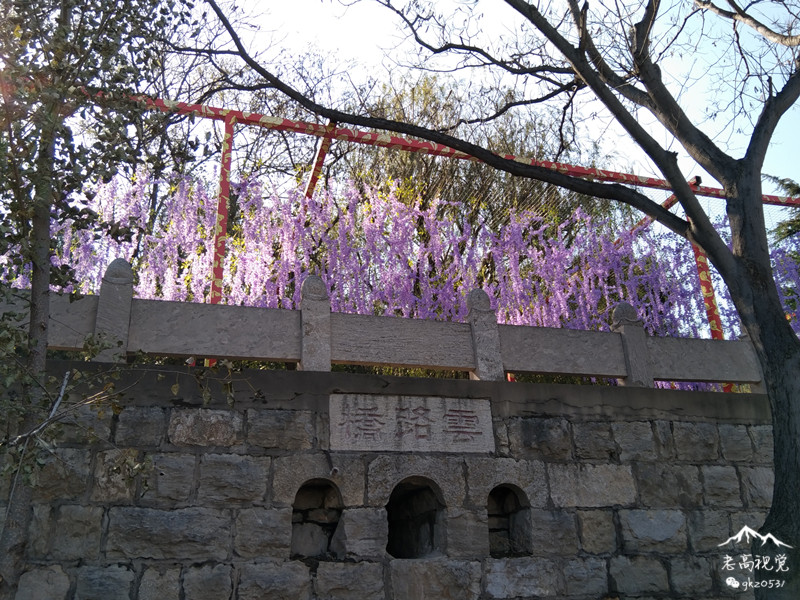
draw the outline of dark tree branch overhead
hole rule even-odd
[[[732,0],[725,0],[734,10],[730,11],[721,8],[709,0],[695,0],[695,5],[704,10],[708,10],[716,15],[732,21],[740,22],[751,28],[766,39],[774,43],[786,46],[796,46],[800,45],[800,35],[789,35],[778,33],[773,29],[765,25],[742,9]]]

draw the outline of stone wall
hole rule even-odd
[[[717,547],[744,526],[759,527],[769,506],[772,486],[770,413],[765,396],[621,388],[449,380],[408,379],[334,373],[248,372],[201,392],[191,374],[143,368],[125,374],[116,387],[127,390],[120,406],[85,409],[60,431],[58,444],[38,473],[24,574],[17,599],[188,600],[269,600],[520,599],[683,598],[696,600],[734,596],[721,567],[723,556],[736,550]],[[444,429],[463,442],[488,434],[493,440],[449,447],[427,439]],[[379,439],[390,417],[396,436],[406,440],[398,452],[397,439]]]

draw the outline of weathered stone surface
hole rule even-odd
[[[62,560],[92,560],[98,558],[99,554],[102,531],[103,508],[72,505],[65,505],[58,508],[55,527],[53,531],[51,553],[54,558]]]
[[[226,504],[244,502],[256,502],[263,501],[266,493],[270,461],[270,457],[257,457],[229,454],[207,454],[200,459],[200,471],[198,493],[198,501],[205,504]]]
[[[556,506],[569,507],[600,507],[618,505],[629,505],[635,503],[636,491],[630,466],[619,465],[549,464],[548,468],[551,491],[551,499]]]
[[[506,559],[488,559],[484,565],[484,582],[486,594],[489,598],[500,599],[535,596],[556,596],[564,593],[563,586],[556,563],[548,560],[537,558],[510,558]]]
[[[540,556],[572,555],[577,553],[579,546],[575,514],[558,510],[552,511],[548,510],[530,509],[531,528],[532,532],[530,546],[533,555]]]
[[[232,592],[232,568],[227,565],[218,564],[187,568],[184,572],[183,583],[184,596],[193,600],[228,600]]]
[[[203,409],[185,409],[173,411],[170,418],[168,432],[169,441],[173,444],[178,445],[207,446],[230,447],[241,443],[243,439],[243,422],[242,415],[236,411]]]
[[[654,421],[653,426],[654,442],[657,454],[661,458],[673,459],[676,455],[675,443],[672,431],[672,423],[668,421],[662,421]]]
[[[774,447],[772,426],[766,425],[758,425],[749,427],[751,438],[753,442],[754,450],[754,463],[765,465],[773,465],[773,453]]]
[[[329,457],[320,452],[312,454],[297,453],[286,456],[275,458],[273,467],[272,500],[275,506],[293,506],[297,492],[308,480],[317,479],[328,481],[338,489],[341,494],[344,506],[363,506],[365,499],[364,487],[365,477],[365,467],[360,457],[351,455],[334,455]]]
[[[147,407],[131,406],[123,409],[119,416],[115,436],[116,444],[120,446],[152,447],[160,445],[164,439],[166,432],[166,418],[165,409],[158,407]]]
[[[236,555],[247,558],[268,557],[283,558],[289,556],[290,547],[292,536],[292,509],[288,508],[277,509],[255,508],[241,510],[236,519],[236,529],[234,546]]]
[[[649,422],[625,422],[621,423],[613,423],[612,428],[613,434],[619,448],[619,460],[624,461],[638,460],[645,461],[655,460],[656,456],[655,445],[651,425]]]
[[[571,596],[585,596],[595,598],[599,598],[608,592],[608,578],[606,561],[598,558],[589,558],[587,559],[576,559],[568,561],[564,568],[564,577],[566,588],[566,595]]]
[[[716,551],[719,544],[725,541],[730,535],[729,516],[727,512],[716,510],[698,510],[687,513],[687,522],[690,545],[694,553]]]
[[[231,521],[227,513],[206,508],[188,508],[169,511],[131,507],[112,507],[109,512],[107,554],[108,558],[144,558],[197,560],[226,559],[229,553]]]
[[[408,477],[423,477],[433,482],[442,491],[445,506],[462,506],[465,499],[465,484],[463,474],[464,460],[459,458],[417,455],[382,455],[371,461],[368,466],[368,504],[372,506],[384,506],[388,503],[391,493],[396,485]]]
[[[635,596],[651,593],[665,593],[669,591],[669,586],[666,569],[659,560],[654,558],[617,556],[610,560],[610,575],[614,589],[624,594]]]
[[[642,504],[648,507],[656,508],[679,507],[692,508],[701,506],[703,497],[699,468],[695,466],[666,464],[662,462],[655,463],[638,463],[634,467]]]
[[[742,425],[720,424],[718,426],[722,456],[729,461],[752,461],[754,454],[753,446],[746,426]]]
[[[774,472],[772,468],[766,467],[740,467],[739,470],[741,476],[743,492],[743,497],[746,507],[768,508],[771,506],[774,480]]]
[[[390,574],[393,600],[413,599],[418,600],[477,600],[481,591],[481,571],[479,562],[458,561],[445,559],[428,559],[417,560],[393,560],[390,564]]]
[[[331,394],[329,407],[330,445],[331,450],[360,451],[485,453],[494,452],[494,438],[490,402],[486,399],[460,398],[432,396],[408,396],[353,394]]]
[[[92,443],[100,441],[109,442],[111,435],[111,424],[113,412],[108,405],[98,404],[84,404],[70,411],[61,419],[58,432],[55,438],[59,444],[69,444]]]
[[[331,548],[339,557],[356,558],[382,558],[386,556],[386,548],[388,540],[388,525],[386,508],[348,508],[342,512],[338,526],[331,541]]]
[[[194,455],[173,453],[175,454],[155,454],[149,457],[149,466],[141,497],[144,502],[150,502],[168,504],[173,507],[174,503],[186,503],[192,494],[194,483],[196,458]]]
[[[719,458],[719,442],[716,424],[708,423],[695,423],[673,422],[673,433],[678,460],[697,461],[715,460]]]
[[[707,558],[689,556],[691,557],[678,557],[670,560],[670,567],[672,585],[675,592],[692,597],[697,597],[702,594],[708,594],[712,592],[714,579],[712,571],[712,564]]]
[[[324,528],[320,525],[315,523],[292,523],[292,531],[290,553],[291,557],[324,557],[328,552],[330,539]]]
[[[138,459],[138,450],[133,448],[116,449],[100,452],[96,454],[91,500],[97,502],[129,503],[133,500],[136,484],[136,476],[142,465]]]
[[[710,465],[712,466],[702,466],[701,471],[704,487],[705,500],[707,505],[714,506],[742,506],[739,481],[735,467],[727,466]]]
[[[31,519],[28,530],[28,538],[25,550],[27,557],[36,560],[45,558],[49,553],[51,542],[51,533],[54,514],[54,510],[50,505],[42,504],[34,504]],[[0,505],[0,526],[2,526],[5,515],[5,505]]]
[[[265,448],[279,448],[287,450],[301,450],[313,448],[317,437],[314,426],[314,413],[307,411],[277,410],[247,410],[247,432],[246,439],[248,444]]]
[[[508,426],[509,438],[511,450],[516,456],[529,458],[570,459],[572,455],[572,442],[568,423],[566,419],[560,418],[551,418],[532,417],[526,418],[510,419]]]
[[[130,600],[132,584],[135,578],[135,574],[131,569],[121,566],[97,567],[83,567],[78,571],[76,591],[74,596],[75,600]]]
[[[171,568],[161,571],[157,568],[149,568],[145,570],[140,583],[137,600],[179,600],[180,596],[180,569],[175,568]]]
[[[311,600],[312,593],[310,572],[305,564],[295,561],[271,561],[255,564],[245,564],[239,569],[238,600]]]
[[[573,433],[575,448],[575,454],[576,458],[587,459],[599,459],[603,460],[614,459],[618,458],[618,450],[611,431],[611,425],[606,422],[589,422],[585,423],[573,423]]]
[[[385,600],[383,585],[383,566],[378,563],[351,563],[321,562],[318,567],[314,585],[317,600]]]
[[[466,457],[468,495],[467,504],[476,507],[485,507],[490,492],[499,485],[511,485],[524,493],[525,497],[520,499],[522,504],[537,507],[542,507],[546,506],[548,499],[544,463],[536,460],[517,460],[509,458]]]
[[[15,600],[66,600],[70,585],[69,578],[60,565],[55,565],[24,572],[19,581]]]
[[[682,512],[675,510],[621,510],[619,514],[622,536],[623,548],[626,553],[653,552],[666,553],[679,553],[685,551],[687,547],[687,528],[685,516]]]
[[[35,499],[40,501],[63,500],[73,500],[82,496],[86,492],[90,477],[90,456],[88,450],[68,448],[56,448],[52,453],[47,455],[45,462],[36,477],[33,494]]]
[[[481,558],[489,555],[488,522],[486,509],[474,511],[448,507],[446,520],[447,542],[447,555],[454,558]]]
[[[615,552],[617,545],[613,510],[586,510],[577,512],[580,529],[581,546],[584,551],[593,554],[605,554]]]

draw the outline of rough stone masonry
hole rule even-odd
[[[191,373],[176,374],[175,369],[138,367],[125,372],[117,388],[127,390],[119,407],[86,408],[60,430],[58,443],[38,474],[26,562],[16,599],[189,600],[286,600],[515,599],[705,599],[734,597],[724,557],[736,556],[737,548],[718,546],[744,526],[759,527],[769,506],[772,485],[770,412],[764,396],[628,388],[379,377],[370,375],[279,371],[238,373],[221,382],[209,381],[211,400],[206,402]],[[9,481],[1,482],[0,499],[7,498]]]

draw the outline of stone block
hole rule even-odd
[[[106,556],[111,559],[129,559],[144,558],[204,561],[209,560],[225,560],[229,555],[231,520],[227,513],[206,508],[188,508],[169,511],[132,507],[112,507],[109,512],[108,538]]]
[[[53,558],[66,561],[73,560],[91,561],[98,558],[101,544],[103,513],[103,507],[92,507],[73,505],[65,505],[58,508],[52,536],[51,554]]]
[[[277,448],[285,450],[303,450],[313,448],[317,437],[314,426],[315,416],[313,412],[307,411],[279,410],[247,410],[247,429],[246,440],[249,445],[265,448]]]
[[[752,462],[754,455],[754,451],[747,427],[743,425],[719,424],[718,426],[722,456],[728,461],[737,461]]]
[[[610,424],[606,422],[573,423],[573,433],[576,458],[583,459],[616,460],[618,456],[618,450],[612,434]]]
[[[464,459],[439,456],[404,455],[380,455],[368,464],[368,475],[367,498],[369,506],[384,506],[388,503],[390,496],[396,485],[407,478],[422,477],[431,481],[441,490],[445,506],[463,506],[465,500]]]
[[[743,506],[740,490],[739,479],[735,468],[731,466],[721,466],[714,465],[710,466],[702,466],[701,473],[703,479],[705,499],[706,504],[710,506],[724,506],[739,507]]]
[[[277,509],[255,508],[248,508],[240,511],[236,519],[236,525],[234,541],[234,547],[237,555],[246,558],[270,557],[279,558],[285,558],[289,556],[292,533],[292,510],[288,508]]]
[[[494,488],[500,485],[509,485],[517,491],[521,491],[524,496],[519,498],[522,506],[543,507],[547,505],[548,497],[544,464],[540,461],[532,460],[519,460],[508,458],[466,457],[467,471],[467,488],[468,492],[467,505],[474,507],[486,507],[489,494]]]
[[[218,564],[214,565],[205,565],[198,567],[190,567],[184,570],[183,583],[184,597],[193,600],[229,600],[231,596],[233,587],[232,578],[232,569],[229,565]]]
[[[139,587],[137,600],[179,600],[180,596],[180,569],[174,568],[168,568],[162,571],[157,568],[147,568],[144,572]]]
[[[622,422],[612,424],[612,429],[614,437],[619,448],[619,459],[624,462],[636,460],[639,461],[651,461],[656,459],[656,452],[652,428],[650,422]]]
[[[564,585],[560,575],[557,563],[545,559],[525,557],[525,558],[489,559],[484,562],[484,580],[485,592],[488,598],[497,599],[508,599],[520,597],[554,597],[564,594]]]
[[[241,444],[243,439],[243,422],[242,415],[236,411],[203,409],[187,409],[173,410],[169,422],[168,433],[169,441],[173,444],[181,446],[229,447]]]
[[[307,522],[308,523],[292,523],[292,531],[290,553],[291,557],[323,557],[328,555],[330,539],[325,529],[320,524]]]
[[[142,492],[141,501],[150,502],[172,505],[188,502],[192,494],[194,486],[196,457],[194,455],[171,453],[169,454],[155,454],[149,457],[149,463],[146,477]]]
[[[633,504],[636,499],[636,490],[630,465],[549,464],[548,468],[552,502],[557,507],[602,507],[619,505],[624,506]]]
[[[101,567],[90,566],[79,568],[74,600],[131,600],[132,585],[136,575],[130,568],[120,565]]]
[[[629,596],[641,596],[647,594],[665,594],[669,592],[669,585],[666,568],[657,558],[617,556],[611,559],[609,572],[614,590]]]
[[[33,494],[34,500],[45,502],[56,500],[74,500],[82,496],[86,493],[90,477],[90,455],[88,450],[68,448],[56,448],[52,453],[48,453],[40,470],[36,473]]]
[[[392,600],[478,600],[481,592],[481,570],[479,562],[449,560],[444,558],[434,559],[428,558],[416,560],[398,559],[392,560],[389,567],[391,580]]]
[[[754,452],[754,463],[764,465],[772,465],[774,461],[773,456],[774,448],[774,444],[772,426],[768,425],[758,425],[749,427],[750,436],[753,442]]]
[[[111,424],[113,416],[113,411],[109,405],[102,403],[98,404],[85,404],[78,406],[71,410],[60,420],[56,430],[55,441],[59,444],[80,444],[100,442],[109,442],[111,438]]]
[[[66,600],[70,585],[70,579],[59,564],[28,571],[22,574],[19,580],[15,600]]]
[[[574,513],[558,510],[551,510],[530,509],[531,534],[530,546],[533,556],[543,556],[572,555],[576,554],[579,546],[576,519]]]
[[[576,512],[580,529],[581,548],[586,552],[593,554],[609,554],[615,552],[617,548],[616,532],[614,522],[614,513],[610,510],[586,510]]]
[[[746,507],[767,508],[771,507],[774,481],[774,472],[772,468],[768,467],[740,467],[739,472],[741,476],[744,503]]]
[[[569,424],[566,419],[558,418],[527,417],[511,419],[508,424],[509,439],[512,455],[528,458],[541,458],[561,460],[567,460],[572,458],[572,442]]]
[[[698,467],[690,465],[677,465],[658,462],[654,463],[639,463],[635,465],[634,470],[642,504],[647,507],[654,508],[696,508],[702,506],[703,500],[703,490],[700,478],[700,471]]]
[[[26,555],[29,559],[40,560],[48,556],[51,543],[51,533],[53,526],[54,514],[54,510],[52,506],[43,504],[35,504],[32,508],[31,520],[28,529],[28,538],[25,549]],[[6,507],[0,504],[0,525],[2,525]]]
[[[163,442],[166,434],[166,418],[165,409],[158,407],[147,407],[131,406],[123,409],[119,415],[115,436],[116,444],[120,446],[134,446],[138,448],[147,447],[157,447]]]
[[[308,567],[299,561],[270,561],[253,564],[244,564],[239,568],[238,600],[312,600],[311,576]]]
[[[727,512],[716,510],[695,510],[687,513],[687,522],[690,545],[694,553],[716,552],[719,544],[725,541],[730,535],[730,520]]]
[[[661,458],[674,459],[676,455],[676,451],[674,438],[672,430],[672,423],[668,421],[653,421],[653,428],[654,442],[657,455]]]
[[[447,555],[454,558],[483,558],[489,554],[489,541],[488,537],[489,527],[486,509],[473,511],[456,508],[447,508],[446,527]]]
[[[316,479],[328,481],[339,490],[344,506],[363,506],[365,501],[364,483],[365,479],[365,467],[360,456],[334,454],[329,457],[322,453],[307,454],[296,453],[273,459],[272,501],[275,506],[293,506],[298,490],[309,480]]]
[[[568,561],[564,567],[564,577],[567,596],[575,596],[597,598],[603,597],[609,590],[607,566],[605,560],[597,558],[579,558]]]
[[[314,585],[317,600],[385,600],[383,576],[383,566],[378,563],[353,563],[321,562],[317,569]]]
[[[198,494],[198,501],[204,504],[232,504],[244,502],[263,502],[265,497],[267,488],[267,481],[271,459],[267,457],[257,457],[229,454],[206,454],[200,459]]]
[[[673,422],[673,435],[678,459],[688,461],[716,461],[719,457],[719,439],[716,425],[709,423],[695,423]]]
[[[684,514],[676,510],[620,510],[619,516],[624,552],[629,553],[655,552],[660,553],[680,553],[687,550],[687,526]]]
[[[144,465],[138,458],[138,450],[131,448],[97,452],[95,459],[94,476],[91,497],[92,501],[104,503],[130,503],[134,499],[137,475],[143,469]]]
[[[340,557],[356,559],[382,558],[387,556],[386,549],[388,541],[388,522],[385,508],[348,508],[342,512],[338,526],[331,541],[331,549]]]
[[[695,598],[703,594],[710,595],[713,589],[714,579],[711,561],[703,557],[691,556],[687,557],[678,557],[671,559],[670,564],[671,581],[674,592],[680,595]]]

